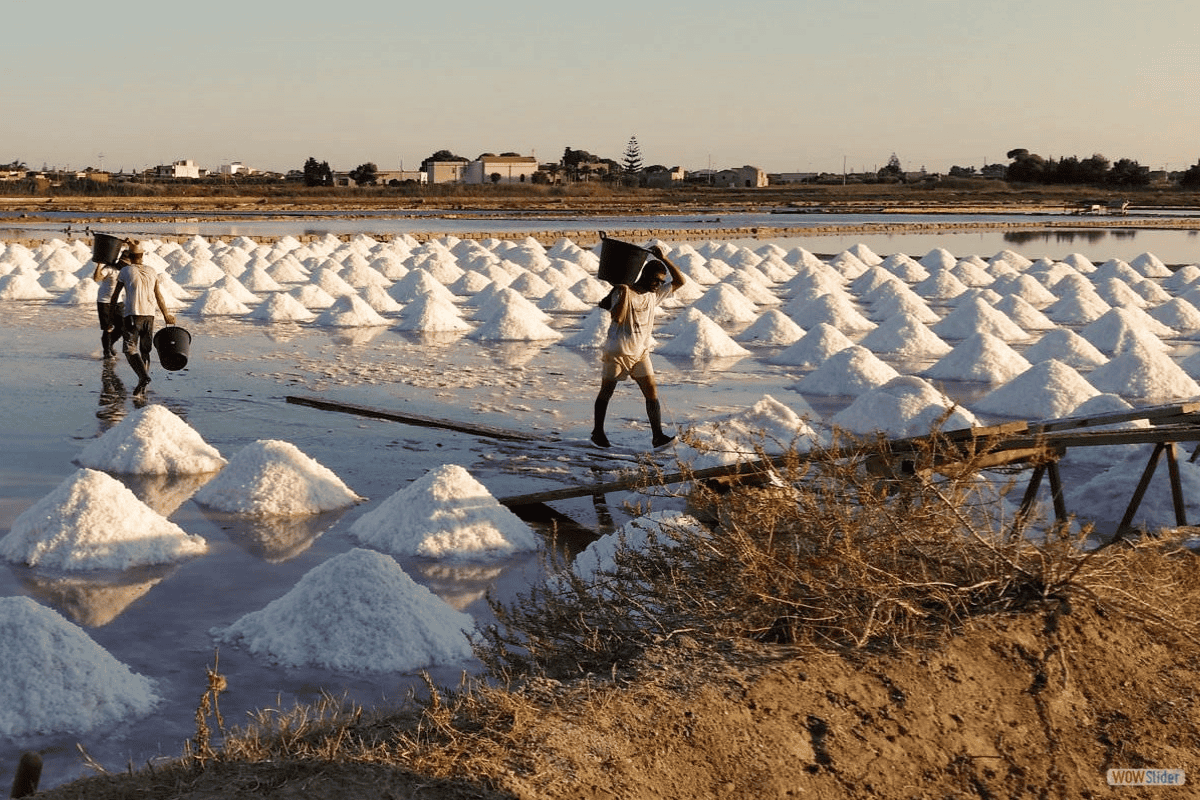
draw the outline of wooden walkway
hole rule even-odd
[[[522,507],[634,489],[650,484],[661,486],[715,479],[760,480],[786,463],[813,459],[864,458],[865,469],[885,480],[903,480],[928,475],[966,460],[981,469],[1015,465],[1026,466],[1033,470],[1013,526],[1014,535],[1028,522],[1042,481],[1048,478],[1056,521],[1068,520],[1058,462],[1070,448],[1153,443],[1154,447],[1117,530],[1116,539],[1126,535],[1160,462],[1165,455],[1177,526],[1187,525],[1176,447],[1183,442],[1200,442],[1200,402],[1187,402],[1091,416],[1077,416],[1037,421],[1020,421],[942,432],[938,434],[881,441],[877,450],[861,445],[778,456],[695,470],[665,472],[647,458],[643,463],[607,461],[604,450],[589,455],[608,472],[623,463],[617,478],[498,498],[507,507]],[[428,427],[435,427],[501,440],[547,446],[564,443],[531,433],[313,398],[286,396],[287,403]],[[1149,424],[1144,427],[1110,428],[1106,426],[1141,421]],[[589,454],[587,448],[571,448],[574,453]],[[1195,461],[1200,452],[1198,447],[1189,459]]]

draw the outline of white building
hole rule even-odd
[[[170,178],[183,179],[192,178],[197,179],[201,177],[201,170],[195,162],[189,159],[176,161],[169,165],[159,165],[155,167],[155,176],[162,178]]]
[[[238,161],[233,161],[229,163],[220,165],[218,174],[231,176],[241,174],[253,174],[256,170],[249,167]]]
[[[767,174],[760,168],[747,165],[739,168],[720,170],[713,175],[713,185],[729,188],[737,187],[748,188],[759,188],[767,186],[769,182]]]
[[[456,161],[437,161],[426,164],[427,182],[431,184],[444,183],[454,183],[463,182],[463,175],[468,163]]]

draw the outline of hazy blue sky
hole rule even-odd
[[[189,158],[210,169],[235,159],[261,169],[297,169],[311,155],[342,171],[372,160],[382,169],[411,168],[440,148],[467,157],[513,151],[553,162],[569,147],[620,160],[630,136],[637,136],[645,163],[694,169],[752,164],[770,171],[876,170],[895,152],[906,169],[1006,163],[1005,152],[1019,146],[1047,157],[1102,155],[1131,158],[1153,168],[1182,169],[1200,160],[1200,1],[1184,0],[642,0],[401,3],[394,0],[206,0],[195,4],[141,0],[12,0],[5,4],[5,42],[0,48],[0,161],[24,160],[32,167],[134,169]]]

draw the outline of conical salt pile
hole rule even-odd
[[[1097,368],[1089,374],[1088,381],[1100,391],[1116,394],[1127,399],[1138,399],[1151,404],[1193,399],[1200,394],[1200,386],[1164,352],[1156,348],[1133,345],[1123,351],[1106,364]]]
[[[0,736],[23,737],[39,734],[60,733],[79,734],[150,713],[160,701],[152,680],[133,673],[78,627],[54,611],[26,597],[0,597],[0,651],[6,668],[0,672]]]
[[[218,510],[243,514],[289,516],[311,514],[350,506],[363,499],[354,493],[330,470],[306,455],[290,443],[277,440],[259,440],[244,447],[230,459],[229,464],[194,496],[195,502]]]
[[[216,448],[205,442],[201,435],[164,405],[151,404],[135,410],[81,451],[76,461],[82,466],[122,474],[196,474],[218,471],[227,463]]]
[[[941,357],[951,351],[951,347],[914,316],[905,313],[901,313],[884,322],[876,329],[865,336],[858,344],[878,354],[886,354],[902,358],[920,359]]]
[[[878,431],[897,437],[927,435],[949,409],[954,408],[940,426],[940,430],[952,430],[976,426],[978,422],[974,415],[962,408],[955,408],[953,402],[926,381],[914,376],[899,376],[882,385],[859,395],[851,405],[836,414],[829,420],[830,424],[857,434],[868,434]]]
[[[737,343],[714,321],[696,308],[690,308],[671,325],[672,337],[667,343],[658,347],[656,351],[663,354],[700,360],[741,357],[751,354],[748,350]]]
[[[444,465],[428,472],[419,479],[399,490],[374,509],[364,514],[350,527],[349,532],[364,543],[396,555],[415,555],[438,558],[489,559],[537,549],[538,541],[532,530],[512,512],[496,500],[487,489],[461,466]]]
[[[776,309],[769,309],[760,315],[757,320],[734,338],[739,342],[755,345],[790,345],[797,341],[806,333],[801,327],[780,311]]]
[[[1108,358],[1093,345],[1078,334],[1066,328],[1057,328],[1047,332],[1042,338],[1023,353],[1030,364],[1055,359],[1076,369],[1089,370],[1108,362]]]
[[[1006,341],[1019,341],[1029,339],[1030,335],[1002,313],[980,298],[975,298],[961,305],[932,327],[933,332],[943,337],[951,339],[964,339],[975,333],[986,332]]]
[[[271,322],[307,322],[315,319],[317,315],[306,307],[298,300],[288,293],[281,292],[273,294],[265,301],[257,306],[250,314],[250,318]]]
[[[449,606],[415,581],[390,556],[363,549],[355,549],[330,559],[304,575],[288,593],[259,610],[243,616],[227,628],[213,632],[220,642],[242,647],[275,663],[295,667],[309,665],[341,671],[376,673],[406,673],[433,665],[465,662],[473,656],[465,631],[474,629],[473,618]]]
[[[68,570],[110,569],[119,570],[141,565],[170,563],[206,552],[207,546],[202,537],[190,535],[143,503],[125,485],[103,472],[82,468],[67,478],[53,491],[17,517],[9,533],[0,540],[0,558],[34,567]]]
[[[336,297],[335,302],[318,316],[314,324],[325,327],[340,327],[345,328],[382,326],[388,324],[388,320],[384,318],[356,293]]]
[[[899,375],[897,371],[863,347],[855,345],[834,354],[815,370],[790,387],[805,394],[832,396],[855,396],[886,383]]]
[[[1031,366],[1030,362],[1010,347],[1005,341],[985,332],[971,335],[923,373],[927,377],[942,380],[976,381],[1000,384],[1012,379],[1026,370]]]
[[[728,283],[718,283],[692,304],[691,308],[703,313],[708,318],[719,325],[735,325],[748,323],[753,321],[758,317],[757,306],[736,288]]]
[[[853,342],[836,328],[826,323],[820,323],[791,345],[769,359],[769,363],[786,366],[807,367],[820,365],[837,352],[853,346]]]
[[[1026,418],[1033,417],[1048,419],[1065,416],[1082,403],[1101,393],[1071,367],[1055,360],[1050,360],[1037,364],[981,398],[974,406],[977,411],[1008,417]]]

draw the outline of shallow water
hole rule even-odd
[[[193,715],[215,653],[210,628],[226,625],[284,594],[311,568],[357,545],[346,531],[357,517],[432,468],[449,462],[463,465],[498,498],[611,477],[566,448],[531,448],[434,428],[422,428],[288,404],[287,395],[301,395],[575,439],[588,433],[597,368],[594,354],[551,343],[481,343],[465,337],[421,337],[384,328],[343,330],[206,317],[182,322],[193,335],[189,366],[176,374],[157,370],[147,399],[168,406],[227,457],[257,438],[285,439],[334,472],[368,502],[280,530],[202,509],[190,500],[195,480],[127,480],[136,493],[211,546],[208,555],[174,566],[115,575],[62,576],[0,564],[0,596],[28,595],[63,612],[133,671],[157,679],[166,701],[157,712],[120,730],[0,742],[0,777],[14,765],[22,749],[41,748],[46,762],[45,787],[85,774],[76,741],[109,770],[141,765],[158,755],[174,757],[194,731]],[[16,517],[74,471],[77,452],[135,407],[132,372],[125,363],[102,363],[93,306],[0,302],[4,343],[0,374],[0,535],[7,533]],[[667,420],[672,425],[706,420],[743,410],[768,393],[787,403],[800,371],[766,364],[777,348],[757,348],[750,357],[714,365],[656,357]],[[220,670],[230,681],[220,703],[228,723],[241,724],[252,709],[317,699],[323,691],[371,703],[400,699],[421,681],[414,675],[351,675],[316,669],[281,669],[260,662],[234,647],[220,651]],[[410,575],[457,608],[486,621],[485,590],[504,600],[526,589],[540,574],[536,554],[465,567],[414,559],[400,560]],[[634,386],[624,385],[612,403],[610,435],[619,444],[638,445],[648,438],[641,399]],[[555,508],[597,534],[625,520],[618,496],[596,508],[590,499],[558,503]],[[1006,246],[1034,258],[1036,250],[1009,244],[993,247],[942,233],[911,252],[943,246],[957,254],[989,254]],[[1113,240],[1102,238],[1069,245],[1098,263],[1113,256]],[[807,398],[825,419],[845,407],[850,398]],[[455,685],[461,666],[431,669],[436,684]],[[853,235],[846,246],[862,241],[883,256],[901,249]],[[969,404],[983,389],[964,385],[948,389]],[[583,316],[561,315],[555,325],[571,333]],[[577,529],[566,541],[571,550],[586,544],[590,535]]]

